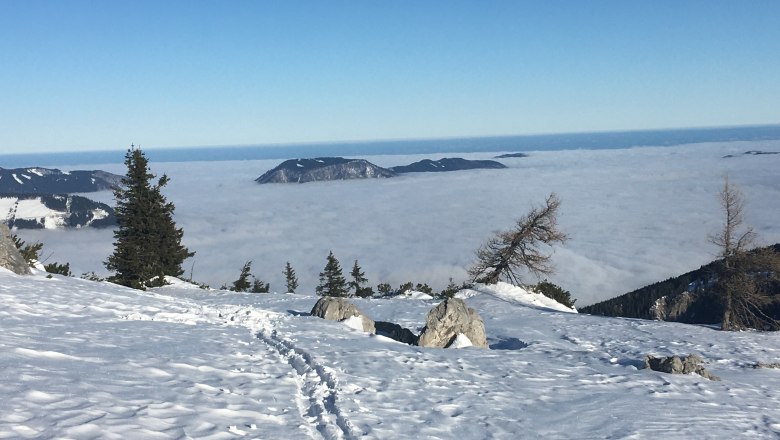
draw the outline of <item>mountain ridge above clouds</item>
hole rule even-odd
[[[37,167],[7,169],[0,167],[0,193],[23,194],[42,194],[49,195],[93,192],[112,189],[121,184],[122,176],[99,170],[78,170],[67,172],[56,169]]]

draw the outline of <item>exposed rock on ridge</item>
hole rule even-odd
[[[15,273],[21,275],[26,275],[31,273],[29,266],[20,253],[11,237],[11,233],[7,226],[4,223],[0,222],[0,266],[10,270]]]

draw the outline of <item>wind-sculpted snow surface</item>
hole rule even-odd
[[[40,274],[24,277],[1,271],[0,276],[0,372],[0,438],[210,438],[312,438],[316,439],[401,438],[515,439],[520,438],[776,438],[780,431],[780,376],[775,369],[753,369],[754,364],[779,362],[780,342],[774,333],[729,333],[683,324],[596,317],[525,305],[520,294],[510,301],[482,287],[465,300],[483,316],[490,349],[431,349],[411,346],[307,315],[317,298],[306,295],[247,294],[196,289],[181,284],[143,292],[107,284]],[[391,322],[419,331],[436,300],[352,300],[373,319]],[[672,375],[641,369],[645,354],[665,355],[701,354],[707,369],[723,379],[714,383],[696,375]]]

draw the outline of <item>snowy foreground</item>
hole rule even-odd
[[[652,438],[776,438],[780,433],[780,370],[751,368],[754,363],[780,361],[780,335],[772,333],[728,333],[680,324],[594,317],[568,313],[558,304],[503,285],[464,293],[467,302],[483,316],[491,349],[430,349],[408,346],[383,337],[366,334],[339,323],[307,316],[317,298],[303,295],[245,294],[200,290],[183,284],[142,292],[109,284],[40,274],[21,278],[0,268],[0,438],[150,439],[185,438],[345,439],[358,438]],[[372,319],[392,321],[418,331],[435,299],[354,300]],[[700,353],[721,382],[712,382],[695,375],[675,376],[640,369],[644,354],[685,354]]]

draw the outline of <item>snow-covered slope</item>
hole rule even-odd
[[[201,290],[181,283],[144,293],[114,285],[40,274],[24,277],[0,270],[0,438],[323,438],[332,439],[377,438],[652,438],[776,438],[780,431],[780,370],[751,368],[755,362],[778,362],[780,341],[775,333],[729,333],[682,324],[596,317],[551,310],[551,304],[522,305],[531,298],[502,286],[483,288],[465,300],[484,318],[491,349],[429,349],[414,347],[352,329],[344,324],[307,316],[316,298],[308,295],[245,294]],[[684,354],[696,352],[708,360],[707,368],[724,380],[713,383],[695,375],[675,376],[639,369],[644,354]],[[435,301],[354,300],[373,319],[392,321],[418,331]]]
[[[6,222],[11,228],[22,229],[54,229],[66,227],[74,227],[78,228],[91,226],[98,227],[106,227],[115,225],[116,221],[113,209],[106,204],[93,201],[84,197],[71,195],[27,195],[5,194],[0,193],[0,221]]]

